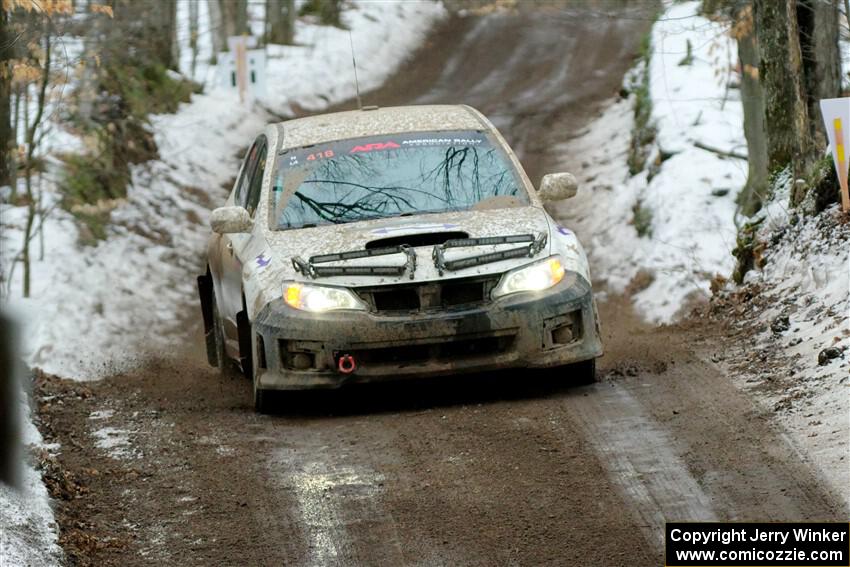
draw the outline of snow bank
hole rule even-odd
[[[42,482],[39,472],[28,464],[23,467],[22,482],[20,489],[14,489],[0,482],[0,567],[11,566],[46,567],[60,564],[61,551],[56,543],[58,532],[50,505],[46,487]],[[29,409],[23,392],[21,398],[21,414],[27,417],[22,423],[23,437],[22,441],[27,445],[42,446],[42,439],[38,431],[29,419]]]
[[[764,269],[747,272],[744,289],[751,289],[754,297],[743,306],[737,326],[754,332],[754,341],[729,361],[743,388],[755,390],[766,404],[777,412],[778,419],[790,433],[791,439],[820,471],[850,507],[850,412],[850,324],[850,225],[835,205],[817,216],[802,218],[796,225],[788,214],[774,214],[764,222],[758,236],[759,241],[771,243],[764,254]],[[769,205],[764,215],[779,201],[786,201],[786,195],[779,195]]]
[[[651,121],[658,129],[647,170],[631,177],[624,162],[634,121],[630,104],[620,102],[608,108],[583,136],[569,142],[563,149],[565,154],[577,153],[587,156],[577,176],[582,187],[576,200],[563,204],[563,215],[578,219],[574,226],[589,248],[596,279],[605,282],[611,292],[621,293],[631,285],[637,311],[651,323],[668,323],[685,313],[692,302],[710,297],[710,280],[716,275],[729,276],[735,264],[730,253],[735,244],[735,196],[746,180],[747,167],[744,159],[722,158],[717,153],[696,147],[697,143],[716,149],[746,154],[739,90],[731,88],[730,66],[736,61],[736,49],[722,25],[698,16],[699,1],[671,5],[652,29],[652,54],[648,70],[652,110]],[[640,237],[634,225],[636,210],[646,218],[648,233]]]

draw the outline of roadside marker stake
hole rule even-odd
[[[820,101],[821,110],[839,181],[843,212],[850,212],[850,189],[848,189],[848,167],[847,152],[850,147],[850,98],[824,99]]]

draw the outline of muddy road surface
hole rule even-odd
[[[710,358],[723,349],[723,329],[697,320],[671,328],[646,328],[634,317],[627,298],[613,298],[601,306],[606,355],[600,362],[599,384],[572,388],[556,378],[519,371],[289,396],[273,417],[253,413],[249,380],[223,376],[206,366],[195,303],[187,307],[187,336],[174,337],[175,349],[143,368],[99,382],[75,383],[43,376],[38,389],[41,426],[47,440],[62,443],[59,458],[45,457],[46,477],[57,504],[62,543],[72,565],[660,565],[664,520],[838,520],[846,513],[763,412],[738,391]],[[649,25],[645,12],[624,10],[619,18],[565,11],[494,14],[449,20],[431,39],[427,48],[381,91],[366,96],[366,103],[466,102],[492,115],[536,181],[544,171],[574,166],[582,156],[558,156],[547,150],[584,126],[605,100],[615,95]]]

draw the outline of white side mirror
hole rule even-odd
[[[538,193],[541,199],[545,202],[553,202],[571,198],[577,194],[577,182],[574,176],[570,173],[559,173],[547,174],[542,179]]]
[[[253,228],[253,222],[248,212],[245,208],[238,206],[230,206],[226,207],[221,207],[213,210],[210,217],[210,225],[213,232],[220,234],[245,233],[251,232]]]

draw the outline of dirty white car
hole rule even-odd
[[[583,383],[594,380],[595,359],[603,352],[586,257],[576,236],[545,213],[542,202],[572,197],[577,190],[571,174],[546,175],[537,192],[501,135],[483,115],[468,106],[412,106],[343,112],[293,120],[268,126],[250,147],[226,205],[212,211],[207,273],[198,279],[210,363],[225,368],[233,358],[253,381],[255,405],[260,412],[268,408],[269,391],[335,387],[351,383],[510,368],[563,368],[563,378]]]

